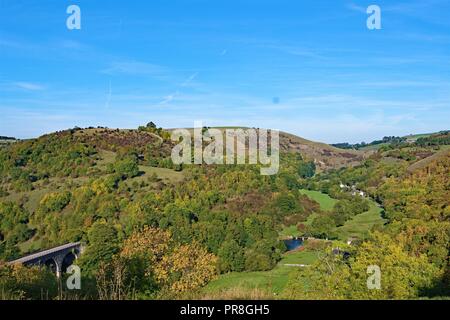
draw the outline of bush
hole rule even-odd
[[[139,174],[139,168],[136,160],[130,157],[122,160],[117,161],[114,166],[114,172],[119,175],[124,179],[132,178],[138,176]]]
[[[236,271],[238,272],[243,270],[245,266],[244,250],[239,245],[235,240],[228,240],[223,243],[218,252],[219,262],[218,263],[219,271],[223,273],[231,271]]]
[[[117,253],[119,249],[119,243],[117,230],[111,225],[103,221],[98,221],[92,225],[88,232],[88,237],[89,245],[80,260],[80,264],[83,268],[85,270],[89,272],[96,270],[100,263],[103,262],[107,263],[111,261],[113,257],[113,255]]]
[[[316,216],[313,220],[309,228],[308,227],[308,232],[315,237],[322,238],[329,238],[333,236],[332,231],[334,229],[335,225],[333,218],[327,215],[323,214]]]
[[[58,291],[57,280],[54,274],[49,270],[35,267],[31,268],[25,267],[21,265],[7,266],[0,266],[0,291],[4,297],[1,298],[12,299],[30,299],[39,300],[56,298]]]
[[[254,250],[250,249],[252,250],[248,250],[245,254],[245,267],[246,271],[265,271],[269,270],[273,268],[273,265],[271,259],[268,255],[266,255],[259,253]]]
[[[302,178],[310,178],[314,176],[315,175],[316,167],[314,163],[315,162],[303,162],[299,164],[297,171],[298,175]]]
[[[71,198],[71,193],[69,192],[63,192],[61,193],[52,193],[46,194],[43,198],[40,203],[40,209],[44,212],[48,213],[49,212],[59,212],[65,208],[69,203]]]

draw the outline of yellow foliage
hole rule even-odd
[[[139,257],[148,259],[151,263],[158,261],[168,250],[171,240],[171,232],[146,226],[142,232],[134,232],[124,243],[120,256],[124,258],[134,258]]]
[[[424,255],[416,256],[410,255],[404,249],[401,243],[381,233],[375,232],[370,241],[365,241],[358,249],[355,256],[346,262],[339,257],[331,255],[322,258],[310,267],[299,271],[289,283],[284,293],[284,297],[290,299],[411,299],[419,297],[421,290],[430,289],[438,278],[442,277],[442,270],[429,263]],[[381,285],[380,289],[371,289],[367,286],[369,266],[379,266]]]
[[[107,194],[108,192],[108,188],[104,182],[103,180],[95,180],[92,184],[92,190],[96,195]]]
[[[155,269],[156,278],[161,283],[165,284],[170,291],[176,293],[184,292],[198,288],[205,285],[210,281],[215,278],[217,270],[216,266],[217,262],[217,257],[212,254],[208,253],[206,249],[199,244],[195,242],[187,245],[181,245],[175,248],[171,254],[165,255]]]

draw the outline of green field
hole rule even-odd
[[[314,262],[317,258],[316,253],[307,251],[298,251],[290,253],[286,253],[274,269],[269,271],[247,272],[234,272],[222,275],[217,279],[209,283],[203,290],[203,294],[212,294],[236,288],[247,290],[258,289],[266,292],[270,295],[279,295],[287,284],[289,277],[289,275],[299,267],[285,266],[285,264],[301,264],[308,265]]]
[[[280,263],[283,264],[303,264],[307,265],[311,264],[317,260],[317,256],[315,252],[309,251],[296,251],[292,252],[289,252],[285,254],[284,254],[283,258]]]
[[[318,258],[314,252],[302,251],[285,254],[279,264],[272,271],[259,272],[232,273],[220,276],[218,279],[210,283],[205,289],[205,293],[216,293],[222,290],[229,290],[235,288],[240,288],[244,290],[258,289],[267,291],[270,294],[275,296],[281,293],[287,282],[290,274],[296,268],[287,266],[284,264],[303,264],[307,265],[312,263]],[[338,236],[339,240],[344,241],[351,237],[356,237],[364,240],[373,226],[378,225],[382,226],[385,222],[381,215],[382,210],[374,201],[370,200],[370,208],[367,212],[357,215],[352,219],[346,222],[344,226],[339,227],[335,230]],[[325,194],[316,191],[300,190],[301,193],[306,195],[320,204],[322,210],[327,211],[331,211],[338,200],[332,198]],[[287,226],[280,233],[280,237],[296,236],[301,235],[295,226]],[[316,214],[312,214],[305,224],[309,224]]]
[[[357,215],[352,219],[346,222],[344,226],[336,228],[336,232],[340,240],[346,241],[350,237],[356,237],[363,240],[374,225],[382,225],[386,222],[381,216],[382,209],[373,201],[369,199],[370,203],[370,208],[367,212]],[[337,200],[332,198],[326,194],[316,191],[300,190],[301,193],[306,195],[320,204],[322,210],[327,211],[332,210]],[[283,236],[296,236],[300,235],[295,226],[291,226],[284,228],[280,235]],[[307,224],[311,222],[315,215],[315,213],[308,218]]]
[[[377,206],[375,202],[371,201],[369,211],[355,216],[354,218],[348,221],[342,226],[337,228],[336,231],[340,240],[345,241],[351,237],[356,237],[360,239],[363,239],[367,237],[369,230],[371,230],[373,226],[377,225],[382,226],[386,221],[381,215],[382,209]]]
[[[305,195],[309,197],[311,199],[319,203],[322,210],[327,211],[331,211],[336,203],[337,201],[338,200],[332,198],[328,195],[320,192],[319,191],[315,191],[303,189],[302,190],[301,188],[300,193]]]
[[[165,183],[177,183],[181,182],[184,178],[183,172],[178,172],[171,169],[162,168],[146,166],[140,165],[139,169],[142,173],[140,176],[130,179],[129,182],[133,182],[135,181],[140,182],[145,181],[149,178],[154,174]]]
[[[184,174],[181,172],[177,172],[171,169],[153,167],[142,165],[138,166],[142,174],[134,178],[129,180],[130,183],[135,181],[139,183],[145,181],[154,174],[165,183],[176,183],[181,182],[184,178]],[[105,170],[108,164],[114,163],[116,159],[116,153],[110,151],[102,150],[99,153],[101,159],[97,163],[97,165],[100,169]]]
[[[319,203],[321,210],[326,211],[331,211],[338,200],[332,198],[326,194],[316,191],[302,189],[298,191],[304,195],[308,196],[311,199]],[[279,233],[281,240],[289,237],[294,237],[301,236],[301,233],[297,229],[297,225],[293,225],[289,226],[285,226]],[[308,218],[304,225],[310,224],[316,215],[316,213],[312,213]]]
[[[387,143],[383,143],[371,145],[366,146],[358,149],[358,150],[363,151],[376,151],[381,148],[381,147],[390,145],[392,143],[388,142]],[[437,133],[427,133],[425,134],[419,134],[403,136],[403,138],[405,138],[412,141],[416,141],[420,138],[426,138],[431,136]]]
[[[97,160],[97,165],[100,169],[105,170],[106,170],[108,164],[111,164],[115,162],[117,154],[115,152],[104,150],[100,150],[99,152],[99,156],[102,158],[98,161]]]
[[[403,137],[405,138],[413,140],[417,140],[421,138],[427,138],[437,133],[426,133],[424,134],[417,134],[405,136]]]
[[[89,177],[79,177],[77,178],[70,178],[70,180],[66,180],[65,178],[50,178],[48,184],[44,185],[41,183],[34,183],[33,185],[35,189],[30,191],[18,192],[9,190],[9,195],[0,199],[4,201],[20,202],[20,199],[25,198],[29,199],[25,202],[24,207],[31,213],[35,211],[44,195],[48,193],[57,192],[64,188],[65,183],[69,181],[75,185],[80,186],[84,184],[89,181]]]

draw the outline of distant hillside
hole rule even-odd
[[[16,138],[12,137],[4,136],[0,136],[0,140],[16,140]]]
[[[4,136],[0,136],[0,147],[5,146],[9,144],[13,143],[17,141],[16,138],[12,137]]]
[[[408,167],[408,172],[413,173],[428,166],[429,164],[438,159],[444,158],[450,156],[450,149],[445,148],[439,151],[430,156],[420,160],[414,163]]]
[[[319,171],[357,165],[381,148],[412,145],[419,146],[428,146],[449,145],[450,131],[442,131],[437,133],[411,135],[403,137],[386,137],[382,140],[378,140],[364,146],[360,144],[352,145],[346,143],[334,145],[311,141],[286,132],[280,132],[280,148],[281,152],[300,153],[305,160],[314,161]],[[79,128],[71,129],[78,141],[101,150],[117,151],[123,148],[133,148],[139,152],[145,152],[149,145],[153,145],[154,156],[170,157],[171,149],[175,145],[170,139],[170,133],[173,129],[152,128],[154,130],[136,129],[111,129],[102,127],[92,128]],[[16,138],[0,136],[0,146],[4,146],[17,141]],[[230,129],[239,129],[239,127],[220,127],[221,130]],[[59,135],[68,130],[43,136]],[[160,135],[165,135],[163,139]]]
[[[292,134],[284,132],[280,132],[280,152],[299,153],[305,160],[314,161],[318,170],[322,171],[330,169],[335,169],[348,166],[354,166],[359,164],[366,158],[366,153],[356,150],[343,150],[324,143],[316,142],[302,138]],[[248,129],[245,127],[213,127],[221,130],[232,129]],[[193,128],[184,128],[192,132]]]
[[[421,134],[413,134],[401,137],[391,136],[387,136],[380,140],[376,140],[369,143],[362,142],[354,144],[346,143],[341,143],[333,144],[331,145],[337,148],[347,150],[358,150],[367,152],[368,151],[375,151],[383,147],[389,146],[391,145],[412,144],[416,143],[422,145],[429,139],[433,139],[437,137],[442,140],[442,138],[447,139],[450,131],[446,130],[440,132]]]
[[[315,161],[317,167],[322,170],[341,167],[358,165],[365,157],[365,153],[357,150],[346,150],[337,148],[324,143],[315,142],[287,133],[282,132],[280,138],[280,147],[282,151],[294,152],[298,152],[306,159]]]

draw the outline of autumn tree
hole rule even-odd
[[[162,289],[165,294],[176,294],[201,287],[210,281],[216,275],[217,262],[217,258],[197,242],[186,244],[177,245],[174,243],[170,232],[156,228],[145,226],[142,231],[136,231],[126,240],[120,253],[120,257],[127,260],[127,267],[134,278],[136,289],[144,291],[150,294],[154,292],[158,289]]]
[[[57,280],[54,274],[49,270],[36,267],[26,267],[22,265],[0,265],[0,293],[4,299],[30,299],[39,300],[47,298],[52,298],[56,297],[58,293]]]
[[[178,245],[171,253],[164,256],[155,268],[156,279],[162,284],[163,289],[172,294],[180,293],[199,288],[205,285],[210,281],[215,278],[217,271],[217,257],[207,252],[207,250],[198,243],[194,242],[190,244]]]

